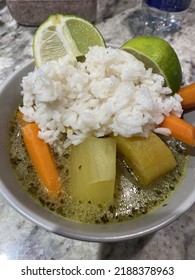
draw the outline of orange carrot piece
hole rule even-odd
[[[183,99],[182,103],[181,101],[182,106],[185,110],[185,108],[190,108],[195,107],[195,83],[193,83],[189,85],[181,88],[178,93]]]
[[[165,116],[164,120],[163,121],[160,125],[160,127],[169,128],[171,132],[171,135],[177,139],[191,146],[195,146],[195,127],[183,120],[184,119],[179,118],[172,114],[171,113],[169,117]]]
[[[62,190],[62,186],[61,186],[59,177],[51,151],[49,145],[44,142],[43,140],[38,137],[38,133],[39,129],[36,123],[29,123],[23,126],[22,127],[22,134],[27,151],[32,161],[34,167],[37,172],[38,175],[40,180],[48,194],[49,195],[54,198],[56,197],[60,190]]]
[[[24,126],[25,125],[29,123],[27,122],[23,119],[23,113],[20,111],[17,112],[17,117],[21,126]]]

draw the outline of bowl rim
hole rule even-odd
[[[9,205],[24,217],[40,227],[46,230],[62,236],[78,240],[94,242],[115,242],[127,240],[144,236],[159,230],[172,222],[185,213],[189,209],[190,209],[195,202],[195,188],[190,187],[189,192],[193,191],[193,195],[189,195],[188,199],[179,205],[176,212],[176,209],[172,209],[170,205],[176,194],[175,192],[171,198],[170,198],[168,203],[171,213],[164,211],[160,212],[159,209],[135,219],[125,222],[114,224],[83,224],[65,219],[57,216],[57,215],[45,209],[41,206],[33,201],[33,203],[29,211],[29,205],[17,198],[4,184],[2,178],[0,178],[0,192]],[[19,77],[22,71],[26,71],[26,75],[29,71],[32,67],[33,69],[34,63],[32,59],[16,70],[6,78],[0,86],[0,97],[8,85],[13,82],[17,75]],[[150,226],[142,226],[143,220],[150,220],[157,215],[161,218],[156,222],[150,223]],[[135,224],[141,225],[139,232],[135,231],[131,231],[131,226]],[[163,217],[159,216],[164,213],[167,214]],[[181,186],[186,179],[184,177]],[[179,185],[177,191],[182,188]],[[26,199],[30,197],[27,193]],[[56,225],[55,220],[60,224]],[[52,214],[54,218],[50,219]],[[190,171],[194,173],[194,170]]]

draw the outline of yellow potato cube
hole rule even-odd
[[[136,137],[126,138],[119,136],[113,137],[116,139],[118,151],[126,158],[129,165],[140,180],[141,184],[145,186],[164,175],[168,172],[172,170],[176,165],[176,161],[171,151],[163,141],[154,133],[150,133],[147,138],[143,137]]]

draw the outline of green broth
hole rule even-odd
[[[23,142],[19,125],[16,116],[14,116],[10,126],[9,141],[10,160],[17,179],[22,187],[28,192],[30,196],[43,206],[47,208],[51,211],[68,219],[84,223],[114,223],[136,218],[149,212],[160,206],[166,206],[166,202],[171,195],[173,195],[177,187],[183,178],[188,162],[187,147],[181,143],[177,141],[169,139],[165,141],[172,151],[177,161],[177,165],[175,169],[149,186],[144,188],[140,186],[137,179],[126,163],[123,158],[117,158],[117,167],[116,184],[113,205],[97,205],[89,201],[87,202],[73,201],[70,195],[69,162],[70,148],[65,151],[63,155],[54,154],[60,175],[61,181],[64,186],[66,195],[62,194],[53,201],[45,194],[27,153]]]

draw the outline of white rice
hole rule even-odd
[[[125,137],[129,137],[135,135],[141,135],[146,136],[152,130],[158,133],[166,134],[170,134],[170,130],[156,127],[162,122],[165,115],[169,115],[170,112],[180,117],[182,113],[181,98],[178,94],[170,95],[171,91],[169,87],[164,87],[164,78],[160,75],[152,73],[152,69],[146,70],[144,64],[131,55],[122,50],[95,46],[90,48],[86,56],[86,61],[83,63],[78,62],[73,55],[68,55],[58,61],[52,61],[48,62],[40,68],[33,71],[23,78],[22,84],[23,106],[19,108],[24,115],[24,119],[29,122],[36,122],[40,128],[39,137],[43,139],[55,148],[65,148],[70,144],[77,145],[90,135],[94,135],[98,137],[110,134],[112,132],[116,135],[120,134]]]

